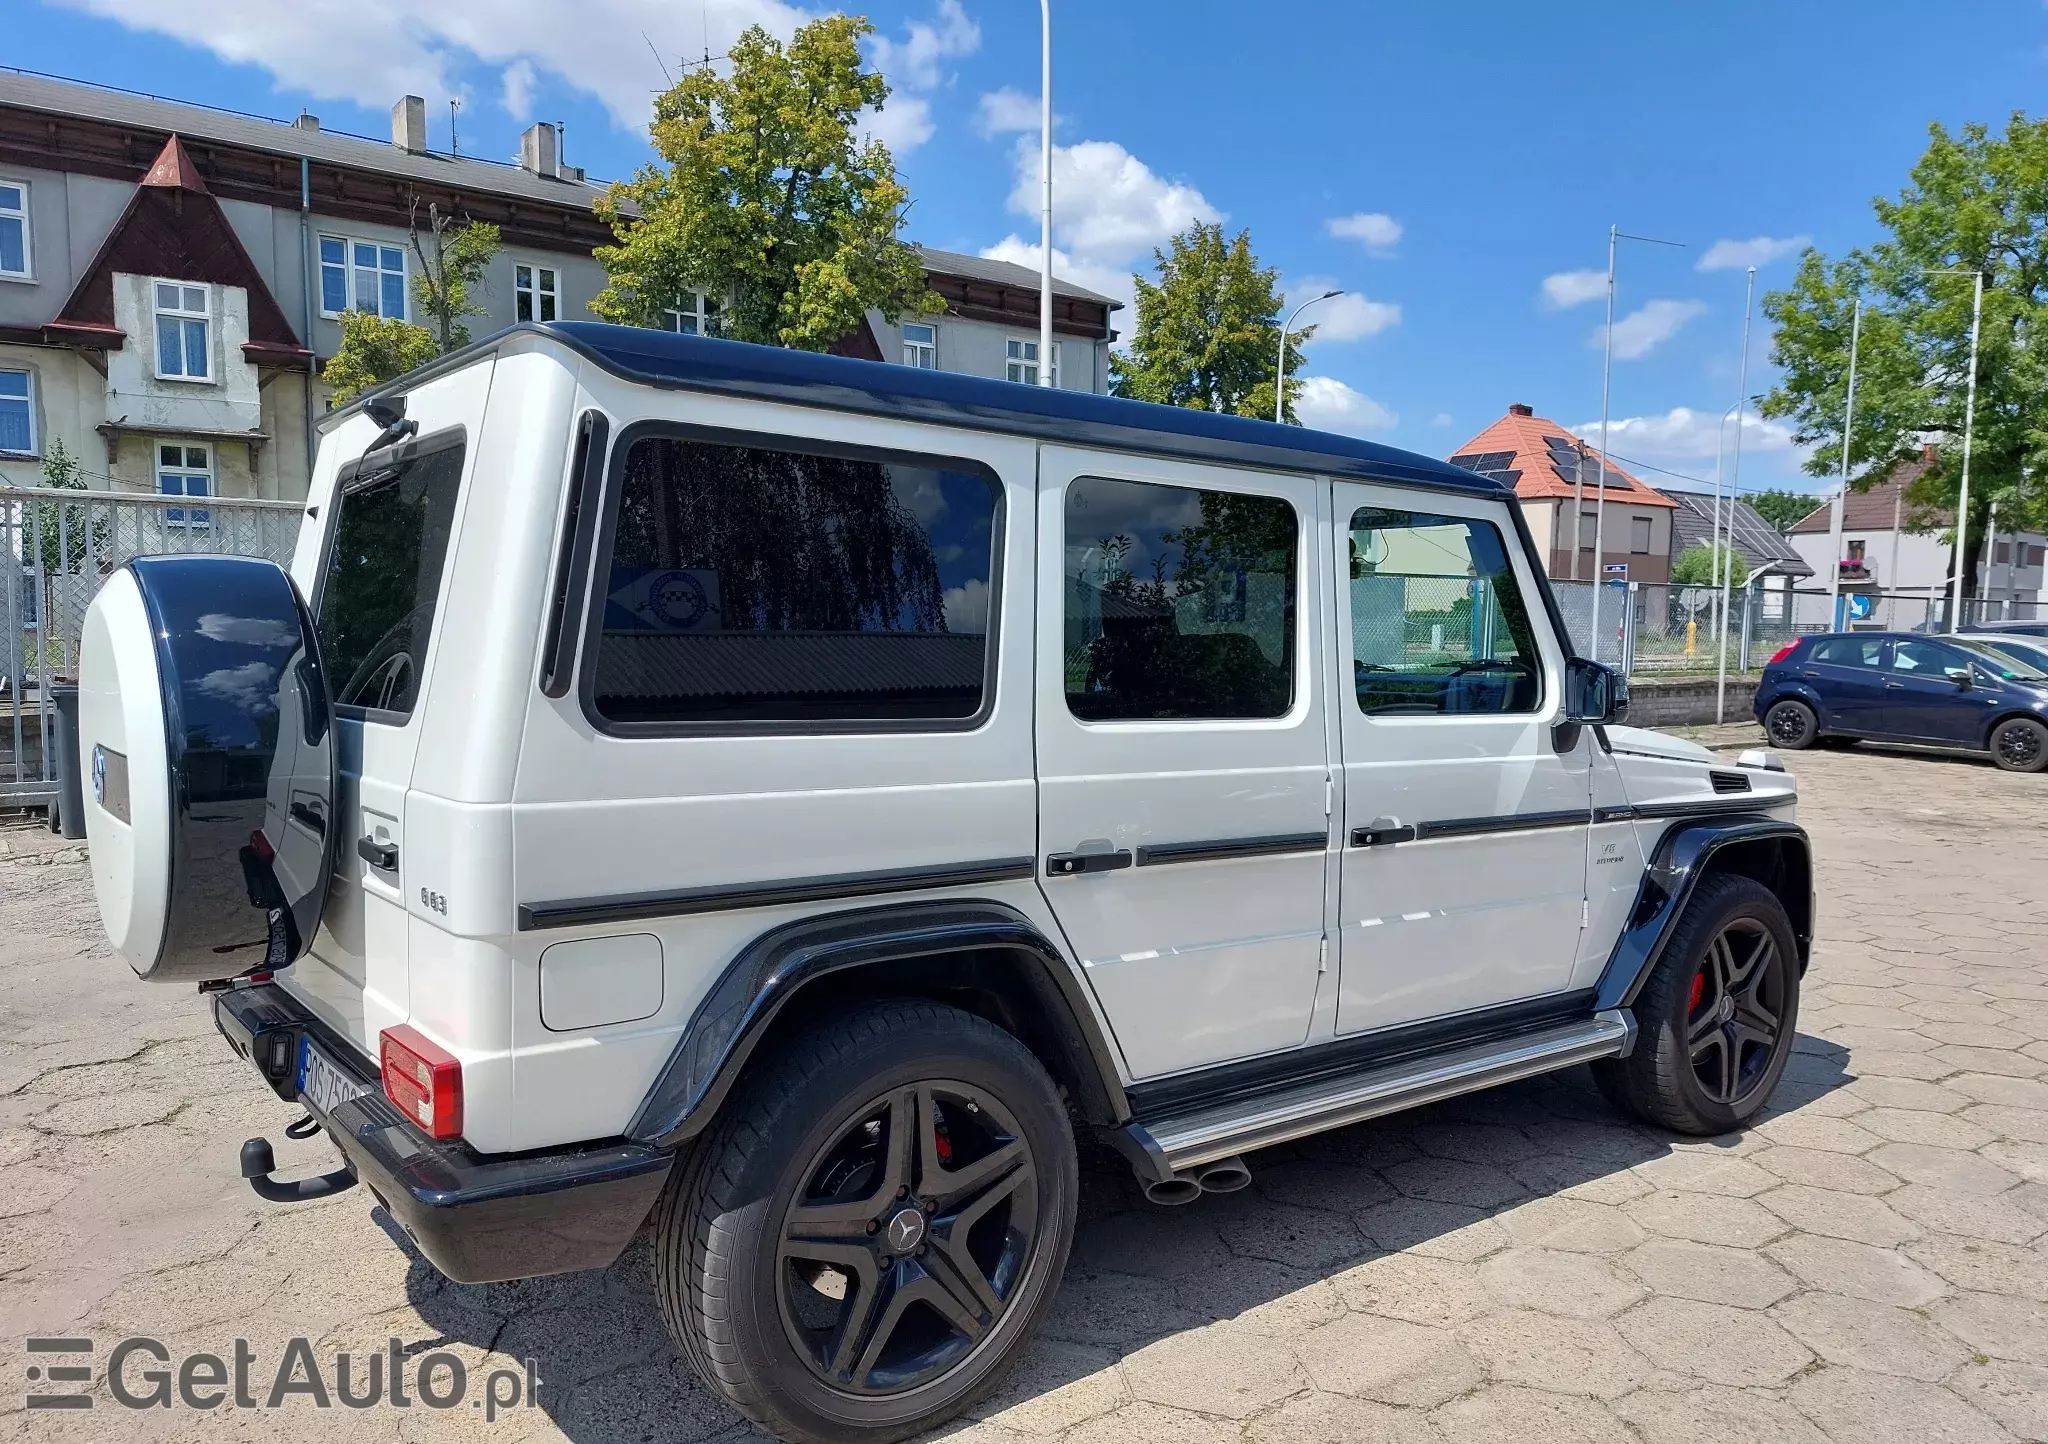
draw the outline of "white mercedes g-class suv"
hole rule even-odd
[[[109,937],[141,977],[199,983],[228,1042],[340,1149],[334,1173],[281,1181],[265,1139],[244,1146],[241,1171],[266,1198],[310,1198],[361,1182],[447,1276],[477,1282],[604,1266],[649,1225],[665,1322],[702,1378],[764,1428],[798,1441],[894,1441],[961,1411],[1022,1348],[1058,1286],[1075,1225],[1077,1133],[1107,1139],[1161,1204],[1244,1185],[1251,1151],[1420,1103],[1586,1062],[1618,1108],[1686,1134],[1738,1129],[1765,1105],[1787,1061],[1812,923],[1811,868],[1789,778],[1767,753],[1720,764],[1694,745],[1623,727],[1623,680],[1573,652],[1512,493],[1461,469],[1366,442],[1253,420],[647,330],[563,323],[516,328],[436,362],[327,419],[293,564],[194,556],[138,559],[107,580],[86,623],[80,707],[92,873]]]

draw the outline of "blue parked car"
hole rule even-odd
[[[1986,750],[2002,769],[2032,773],[2048,766],[2048,671],[1975,638],[1937,638],[1909,633],[1859,632],[1804,636],[1776,653],[1766,665],[1753,707],[1774,746],[1801,750],[1827,738],[1895,741]]]

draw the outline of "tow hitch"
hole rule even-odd
[[[259,1137],[246,1140],[240,1151],[240,1172],[258,1195],[272,1202],[293,1202],[314,1200],[344,1191],[359,1182],[355,1172],[347,1167],[316,1177],[291,1181],[277,1181],[270,1176],[276,1168],[272,1146],[266,1138]],[[293,1133],[305,1119],[286,1128],[289,1136],[310,1136]]]

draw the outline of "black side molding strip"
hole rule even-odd
[[[1145,846],[1136,849],[1136,865],[1140,867],[1180,863],[1321,851],[1327,843],[1326,832],[1305,833]]]
[[[521,904],[518,909],[518,930],[523,931],[845,899],[958,886],[1033,879],[1035,871],[1033,858],[1025,857],[940,866],[889,870],[747,884],[724,885],[663,892]]]
[[[1756,814],[1762,809],[1791,804],[1797,797],[1789,793],[1781,797],[1746,795],[1714,796],[1645,804],[1605,806],[1589,811],[1578,809],[1488,817],[1432,821],[1389,829],[1357,828],[1350,835],[1351,847],[1379,846],[1438,837],[1474,836],[1494,833],[1603,824],[1641,819],[1678,818],[1739,813]]]
[[[1622,816],[1647,819],[1684,817],[1739,813],[1755,814],[1762,810],[1796,803],[1796,794],[1786,793],[1780,796],[1730,795],[1634,805],[1626,808],[1602,809],[1617,815],[1601,820],[1621,820]]]

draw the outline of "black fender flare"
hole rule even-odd
[[[1810,842],[1804,829],[1790,821],[1758,813],[1678,821],[1666,830],[1639,885],[1638,897],[1597,985],[1594,1011],[1631,1007],[1702,877],[1716,870],[1716,856],[1746,844],[1769,843],[1797,859],[1798,867],[1787,869],[1778,891],[1785,900],[1799,946],[1802,972],[1810,955],[1814,917]]]
[[[702,1000],[626,1130],[627,1138],[671,1149],[699,1134],[713,1118],[771,1024],[802,990],[832,975],[864,967],[963,953],[998,953],[1014,960],[1079,1083],[1077,1103],[1090,1121],[1120,1123],[1131,1117],[1113,1049],[1100,1027],[1072,967],[1042,932],[1015,908],[992,900],[970,899],[888,905],[815,915],[769,930],[739,951]]]

